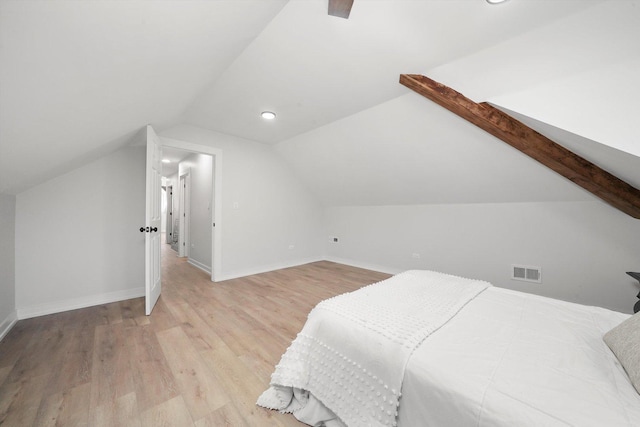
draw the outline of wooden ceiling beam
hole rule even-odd
[[[486,103],[477,103],[454,90],[427,77],[421,75],[401,74],[400,83],[470,122],[553,170],[618,209],[637,219],[640,219],[640,191],[634,187],[532,129],[526,125],[498,109]]]
[[[348,20],[353,3],[354,0],[328,0],[328,15],[344,18]]]

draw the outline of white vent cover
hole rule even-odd
[[[541,267],[518,265],[512,265],[512,271],[511,278],[515,280],[525,281],[529,282],[540,283],[542,282],[541,275]]]

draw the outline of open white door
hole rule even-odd
[[[161,187],[161,151],[160,140],[150,125],[147,125],[147,147],[146,170],[146,188],[145,241],[145,307],[146,315],[150,315],[161,293]]]

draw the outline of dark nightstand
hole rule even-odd
[[[640,282],[640,273],[636,272],[628,272],[625,274],[627,274]],[[640,300],[639,300],[634,306],[634,313],[638,313],[640,310]],[[640,293],[636,297],[640,299]]]

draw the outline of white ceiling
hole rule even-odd
[[[327,0],[291,0],[225,72],[208,87],[188,110],[185,119],[192,124],[262,142],[275,143],[365,109],[407,92],[398,82],[400,73],[418,73],[488,47],[588,6],[590,1],[554,1],[554,7],[548,7],[548,2],[515,0],[508,4],[492,6],[481,0],[435,1],[355,0],[349,20],[327,16]],[[266,123],[260,121],[258,114],[264,109],[278,112],[278,121]]]
[[[14,193],[125,144],[148,123],[160,129],[181,122],[181,115],[205,87],[214,82],[258,35],[287,2],[283,0],[175,1],[0,1],[0,192]]]
[[[188,151],[165,146],[162,149],[162,157],[163,161],[162,170],[162,176],[169,177],[178,173],[179,169],[179,163],[193,153]],[[166,159],[168,162],[164,162]]]
[[[508,43],[553,29],[555,35],[572,16],[597,16],[591,11],[613,2],[604,0],[512,0],[494,7],[481,0],[356,0],[349,20],[327,16],[325,0],[133,1],[22,1],[0,0],[0,192],[15,194],[65,171],[129,143],[148,123],[161,130],[183,122],[269,144],[286,141],[391,100],[409,91],[398,83],[399,74],[430,72],[447,76],[454,88],[476,94],[480,83],[487,89],[486,98],[509,95],[498,86],[477,82],[477,68],[463,66],[469,57],[475,67],[486,63],[487,53],[508,46],[508,53],[500,52],[504,61],[518,49]],[[521,78],[510,78],[509,91],[529,89],[538,81],[522,73]],[[263,122],[258,114],[266,109],[278,112],[277,121]],[[541,55],[541,47],[525,44],[520,56]],[[637,9],[623,24],[636,25],[638,2],[620,1]],[[556,78],[577,70],[553,66]],[[507,98],[507,109],[517,102]]]

